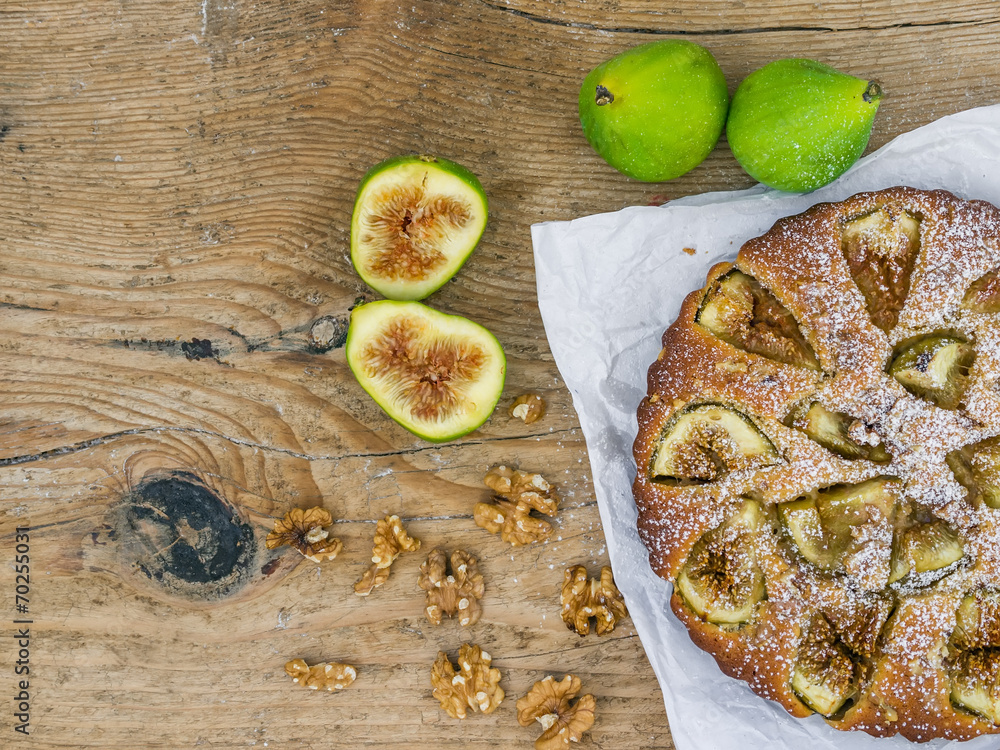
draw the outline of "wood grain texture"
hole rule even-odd
[[[997,6],[988,0],[963,3],[936,3],[923,0],[902,6],[889,0],[859,3],[854,2],[818,3],[799,0],[765,0],[749,3],[738,0],[719,0],[699,5],[687,3],[665,5],[630,0],[481,0],[494,9],[518,15],[536,22],[606,31],[666,35],[736,34],[791,30],[828,31],[874,31],[900,27],[929,27],[996,20]]]
[[[905,19],[894,3],[678,2],[668,9],[637,1],[413,0],[278,1],[39,0],[0,8],[0,344],[0,622],[12,620],[14,528],[31,525],[31,737],[14,735],[9,710],[0,719],[0,746],[42,748],[309,747],[529,747],[537,732],[517,726],[513,704],[537,678],[573,671],[597,698],[597,721],[580,748],[672,748],[660,692],[629,620],[605,638],[575,636],[559,620],[559,591],[565,566],[584,562],[594,574],[608,559],[579,423],[548,349],[536,304],[529,225],[751,183],[722,143],[704,164],[670,184],[642,185],[613,172],[591,151],[579,131],[576,88],[589,68],[631,45],[674,34],[694,39],[716,54],[732,90],[748,72],[779,56],[806,56],[882,82],[887,91],[870,147],[943,115],[998,100],[997,9],[993,2],[908,4]],[[427,151],[460,161],[480,176],[490,200],[491,218],[480,246],[462,271],[428,301],[438,309],[467,316],[491,328],[508,351],[508,384],[496,414],[482,429],[460,441],[432,447],[392,424],[356,384],[338,347],[309,335],[318,320],[342,325],[358,298],[373,298],[348,260],[348,226],[355,188],[367,168],[383,157]],[[402,555],[387,585],[363,600],[351,588],[366,566],[376,519],[398,513],[425,547],[464,548],[478,556],[487,583],[483,618],[473,629],[426,623],[416,582],[422,553]],[[472,524],[472,506],[489,495],[481,476],[499,462],[545,473],[565,500],[554,539],[514,550]],[[430,667],[439,649],[452,655],[469,639],[491,652],[509,698],[493,715],[450,720],[431,698]],[[243,574],[214,589],[197,580],[217,542],[192,532],[190,508],[166,522],[148,493],[153,482],[184,482],[212,516],[219,539],[249,527]],[[331,510],[346,551],[318,567],[291,553],[261,549],[270,524],[290,507],[319,504]],[[335,696],[299,690],[282,672],[285,660],[353,662],[360,678]],[[531,427],[506,416],[513,398],[530,388],[547,398],[549,414]],[[204,553],[190,568],[170,570],[172,534]],[[13,650],[3,646],[0,694],[11,695]]]

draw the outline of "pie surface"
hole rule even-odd
[[[819,712],[835,728],[924,741],[937,737],[963,739],[1000,731],[1000,210],[985,202],[961,200],[947,192],[898,188],[862,194],[785,219],[741,248],[735,263],[712,267],[705,287],[688,295],[648,374],[648,393],[638,409],[635,494],[639,528],[654,572],[675,584],[670,606],[698,646],[714,656],[722,670],[799,717]]]

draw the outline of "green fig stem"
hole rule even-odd
[[[603,106],[614,101],[614,95],[605,87],[601,85],[596,85],[596,91],[595,102],[597,106]]]
[[[863,100],[868,103],[881,99],[883,92],[879,83],[874,80],[869,81],[866,89],[862,96]]]

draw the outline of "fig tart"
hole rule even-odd
[[[639,530],[655,573],[674,583],[671,606],[697,646],[713,655],[723,671],[799,718],[818,712],[835,728],[924,741],[938,737],[962,739],[1000,731],[1000,210],[985,202],[961,200],[949,193],[897,187],[818,206],[776,223],[767,233],[744,244],[735,261],[711,268],[705,287],[688,295],[648,374],[648,394],[638,409],[636,498]]]

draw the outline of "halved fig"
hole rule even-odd
[[[695,613],[709,622],[717,624],[734,625],[748,621],[752,616],[754,609],[766,592],[763,575],[755,560],[753,538],[763,525],[763,514],[757,502],[747,499],[735,515],[715,529],[705,533],[695,545],[676,579],[677,591]]]
[[[962,306],[967,309],[982,313],[995,313],[1000,312],[1000,269],[994,269],[972,283],[963,299]]]
[[[993,437],[948,453],[946,459],[957,481],[967,489],[969,501],[977,506],[982,503],[992,508],[1000,508],[1000,437]]]
[[[949,670],[951,681],[950,699],[957,706],[987,719],[995,724],[1000,724],[1000,650],[991,648],[961,651],[953,661]]]
[[[889,373],[911,393],[944,409],[954,409],[959,406],[966,390],[969,372],[975,359],[975,349],[968,341],[955,335],[940,334],[920,338],[904,344],[897,352],[889,368]]]
[[[918,576],[943,570],[966,557],[960,534],[943,519],[934,518],[911,526],[896,537],[893,547],[893,555],[889,584],[911,575]]]
[[[363,178],[356,195],[351,224],[351,260],[361,279],[390,300],[417,300],[425,298],[444,284],[459,270],[476,246],[486,226],[488,212],[486,196],[478,179],[465,167],[445,159],[426,155],[409,155],[391,158],[374,166]]]
[[[849,598],[844,607],[823,611],[837,635],[852,652],[866,658],[871,658],[874,654],[884,627],[894,607],[892,598],[883,594],[870,595]]]
[[[860,442],[852,438],[855,434],[862,440],[868,440],[871,433],[862,422],[847,414],[830,411],[816,401],[810,404],[803,404],[789,414],[785,421],[786,425],[799,429],[821,445],[837,455],[850,460],[864,459],[879,463],[889,463],[892,458],[882,441]]]
[[[812,348],[805,338],[791,313],[766,289],[752,277],[737,270],[733,270],[716,280],[708,291],[696,316],[696,321],[716,336],[740,349],[788,364],[818,370],[820,366]]]
[[[920,219],[907,211],[884,205],[874,212],[854,219],[844,225],[842,237],[842,251],[855,282],[865,299],[868,311],[874,324],[885,332],[892,330],[896,324],[910,287],[910,279],[920,247]]]
[[[777,463],[779,459],[776,449],[771,442],[748,417],[729,407],[709,403],[687,407],[674,416],[664,429],[651,463],[651,475],[654,480],[687,483],[708,482],[719,478],[729,472],[763,467]]]
[[[856,485],[839,485],[816,491],[807,496],[777,506],[778,516],[801,555],[809,562],[824,570],[840,569],[846,556],[857,551],[858,545],[865,543],[865,535],[859,532],[859,527],[870,525],[887,525],[893,514],[898,481],[890,477],[878,477]]]
[[[823,524],[814,498],[808,497],[777,505],[779,518],[791,537],[799,553],[808,561],[819,567],[826,569],[835,567],[844,550],[831,549],[829,535]]]
[[[462,436],[479,427],[491,415],[504,385],[506,360],[499,342],[487,329],[463,317],[443,314],[416,302],[398,302],[383,300],[362,305],[353,309],[345,348],[348,365],[361,385],[392,419],[421,438],[433,442],[442,442]]]
[[[955,647],[968,650],[977,648],[1000,647],[1000,590],[983,588],[968,594],[964,597],[956,613],[956,625],[952,635],[952,642]]]
[[[821,614],[815,614],[812,619],[800,645],[791,679],[791,687],[804,703],[816,712],[828,717],[837,713],[851,697],[857,693],[859,671],[849,651],[840,640],[828,620]]]

